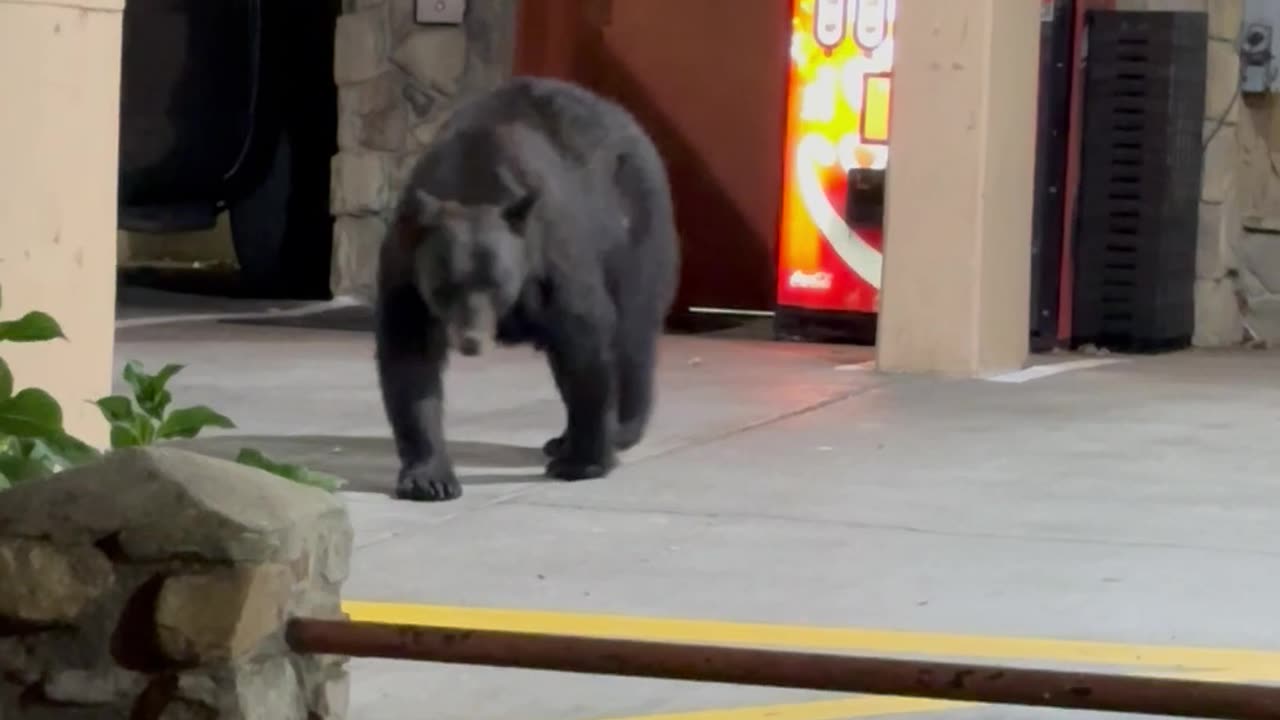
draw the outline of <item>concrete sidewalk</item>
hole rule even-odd
[[[868,349],[670,336],[663,347],[659,408],[651,435],[609,479],[569,484],[543,481],[538,445],[561,427],[562,413],[544,363],[529,351],[506,351],[478,360],[455,361],[448,382],[448,430],[467,486],[464,499],[443,505],[396,502],[388,497],[395,466],[373,374],[371,335],[205,322],[132,328],[118,332],[117,362],[188,363],[173,385],[178,404],[207,403],[231,416],[241,428],[197,443],[221,455],[249,445],[346,476],[358,547],[347,596],[359,600],[1101,641],[1280,649],[1273,609],[1280,586],[1280,484],[1276,483],[1280,355],[1267,352],[1201,353],[1145,358],[1019,383],[890,378],[857,365],[871,358]],[[875,714],[876,710],[746,711],[714,709],[832,699],[815,694],[362,660],[355,664],[352,718],[583,720],[708,710],[687,718],[836,718]],[[1044,711],[984,708],[982,718],[1055,714]]]

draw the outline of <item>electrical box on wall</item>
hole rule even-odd
[[[415,20],[418,24],[437,25],[461,25],[464,19],[466,7],[466,0],[415,0]]]
[[[1241,92],[1248,94],[1271,93],[1280,92],[1280,60],[1277,56],[1276,35],[1280,28],[1280,3],[1275,0],[1245,0],[1239,50],[1241,55]]]

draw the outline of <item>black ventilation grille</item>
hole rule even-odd
[[[1148,352],[1177,349],[1189,346],[1194,326],[1194,282],[1202,165],[1208,17],[1204,12],[1142,12],[1094,11],[1089,13],[1081,173],[1075,254],[1072,332],[1074,346],[1089,343],[1121,351]]]

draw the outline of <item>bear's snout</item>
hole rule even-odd
[[[483,343],[477,338],[473,336],[467,335],[459,339],[458,351],[463,355],[470,357],[478,356],[482,352]]]
[[[482,354],[488,350],[491,343],[485,333],[485,329],[477,327],[459,327],[455,325],[450,328],[450,344],[453,349],[462,355],[468,357],[474,357]]]

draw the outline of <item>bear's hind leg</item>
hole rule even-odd
[[[562,436],[547,443],[555,452],[545,469],[549,477],[566,480],[580,480],[604,477],[616,466],[613,437],[614,377],[608,344],[599,338],[580,336],[557,340],[548,349],[553,368],[558,368],[557,377],[567,416],[567,428]]]
[[[618,427],[614,440],[615,447],[620,450],[626,450],[638,444],[643,438],[651,415],[654,393],[654,370],[656,362],[656,349],[659,332],[650,327],[630,328],[621,329],[615,362],[617,375],[618,399]]]
[[[636,446],[644,437],[651,414],[654,398],[654,370],[656,362],[656,347],[660,332],[652,328],[620,332],[614,358],[617,404],[616,423],[611,416],[610,422],[615,422],[613,434],[613,447],[620,452]],[[545,456],[552,458],[560,457],[564,453],[566,431],[544,443],[542,450]],[[565,371],[557,365],[554,354],[548,354],[549,362],[557,387],[564,397],[567,380]]]

